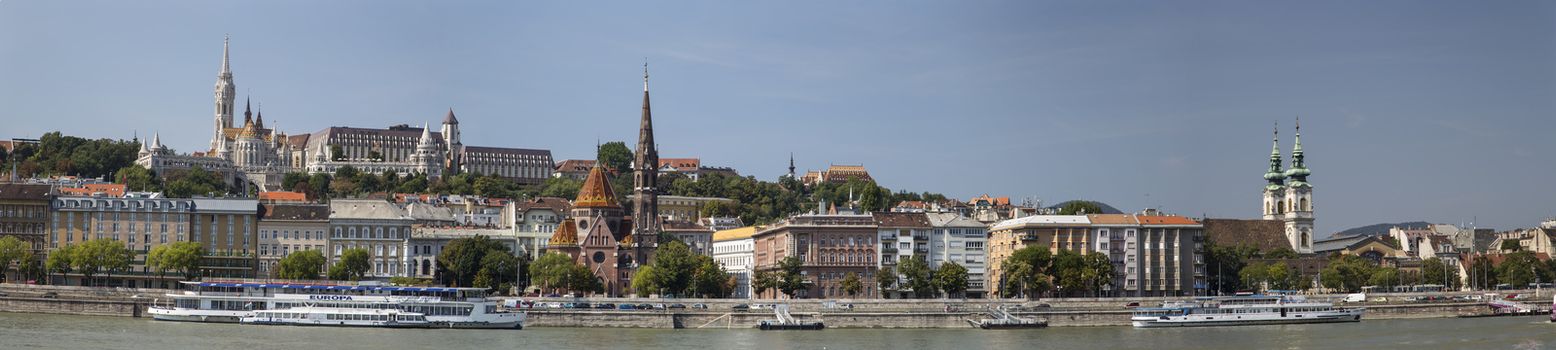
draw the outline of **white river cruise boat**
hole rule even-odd
[[[1132,326],[1139,328],[1210,326],[1257,325],[1307,323],[1352,322],[1360,321],[1365,308],[1335,308],[1332,303],[1308,301],[1299,296],[1275,296],[1256,295],[1229,297],[1202,297],[1191,300],[1165,303],[1159,308],[1139,308],[1132,315]]]
[[[521,329],[526,315],[520,312],[499,312],[496,300],[488,299],[486,288],[406,287],[379,285],[369,282],[341,285],[290,282],[284,283],[246,282],[183,282],[185,289],[179,293],[171,293],[157,299],[147,311],[155,320],[202,322],[237,323],[254,316],[260,311],[275,311],[296,313],[303,308],[389,310],[422,316],[433,328],[472,328]]]
[[[328,308],[312,307],[299,307],[279,310],[258,310],[251,316],[240,318],[240,324],[272,325],[323,326],[400,328],[427,328],[436,326],[419,313],[406,312],[395,309]]]

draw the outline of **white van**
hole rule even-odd
[[[1343,301],[1347,303],[1359,302],[1363,302],[1367,301],[1365,293],[1353,293],[1347,295]]]

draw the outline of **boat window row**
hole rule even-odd
[[[237,311],[260,310],[265,310],[266,303],[262,302],[235,300],[210,300],[210,310],[230,310]],[[180,300],[181,306],[184,302],[184,300]]]

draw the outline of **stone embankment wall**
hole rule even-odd
[[[0,284],[0,292],[7,295],[0,298],[0,312],[37,313],[106,316],[118,316],[141,317],[149,304],[164,294],[174,292],[170,290],[96,287],[60,286],[13,284]]]

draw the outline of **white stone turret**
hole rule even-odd
[[[424,123],[419,141],[415,151],[410,155],[410,162],[413,164],[416,171],[426,174],[431,178],[440,177],[443,172],[443,164],[436,140],[431,136],[429,126]]]
[[[448,162],[445,166],[449,172],[458,172],[463,164],[462,153],[463,155],[463,148],[458,125],[459,123],[451,107],[442,122],[441,134],[447,147],[446,152],[442,157]]]

